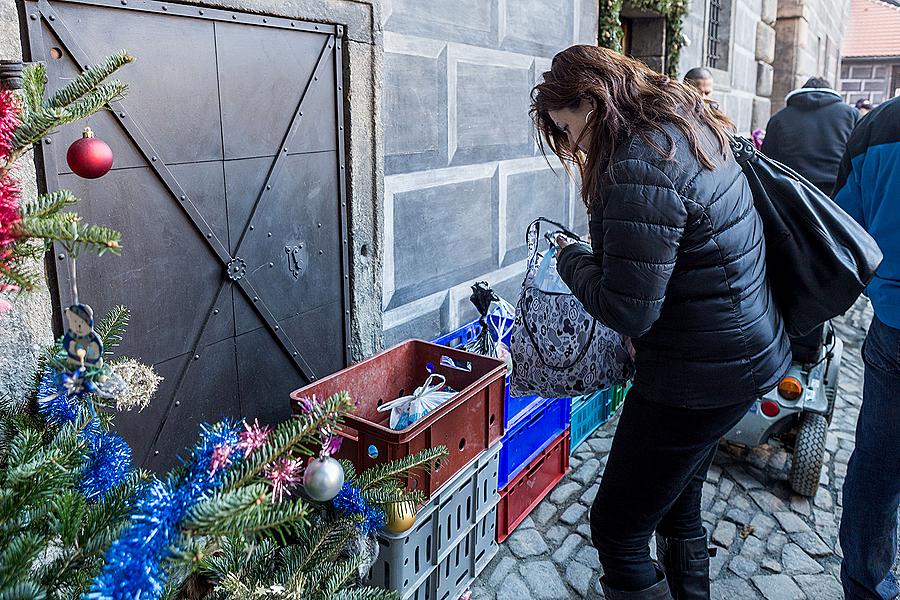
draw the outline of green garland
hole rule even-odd
[[[687,9],[686,0],[631,0],[630,4],[635,8],[657,12],[666,19],[666,31],[667,47],[666,66],[667,74],[676,78],[680,52],[683,45],[682,28],[682,22]],[[608,48],[621,52],[623,32],[620,21],[620,14],[624,0],[601,0],[599,20],[599,45]]]

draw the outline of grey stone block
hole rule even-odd
[[[393,201],[394,223],[394,237],[389,242],[394,244],[394,268],[395,292],[390,307],[400,305],[478,276],[496,268],[496,244],[497,228],[495,190],[495,182],[491,177],[436,186],[395,194]],[[473,224],[472,215],[479,215],[479,226]],[[461,199],[465,199],[466,211],[459,210]]]
[[[782,550],[782,563],[786,572],[792,574],[813,574],[820,573],[824,570],[822,566],[808,555],[797,545],[789,542]]]
[[[553,553],[552,557],[555,562],[560,563],[567,561],[576,550],[585,544],[584,539],[580,536],[576,534],[570,534],[565,540],[561,546]]]
[[[765,98],[755,97],[752,104],[751,130],[758,129],[765,129],[771,114],[771,103],[769,99]],[[785,455],[779,454],[772,457],[770,461],[770,465],[774,462],[781,460]],[[781,466],[776,468],[780,470]]]
[[[579,593],[581,597],[587,597],[590,587],[590,582],[594,575],[594,571],[586,566],[574,560],[567,565],[565,577],[569,585]]]
[[[584,484],[588,484],[594,482],[601,468],[600,461],[594,458],[591,458],[583,463],[570,477],[575,481]]]
[[[449,93],[455,99],[455,132],[450,132],[455,138],[455,149],[452,143],[450,161],[454,165],[517,157],[531,156],[533,149],[532,125],[528,113],[530,104],[529,95],[532,77],[530,67],[488,65],[459,59],[456,63],[456,89],[451,89]]]
[[[549,549],[541,534],[535,529],[516,530],[507,540],[506,544],[514,555],[519,558],[526,558],[545,554],[549,552]]]
[[[587,511],[586,507],[580,504],[573,504],[566,509],[560,517],[559,520],[563,523],[569,525],[574,525],[580,521]]]
[[[841,585],[837,578],[832,575],[823,575],[799,575],[794,578],[799,585],[806,593],[808,598],[819,600],[843,600],[844,596],[843,590]]]
[[[558,525],[554,525],[548,529],[545,535],[546,539],[554,544],[559,544],[566,538],[569,533],[569,529]]]
[[[780,563],[777,559],[768,556],[763,558],[760,564],[761,568],[772,573],[781,573],[783,569]]]
[[[825,557],[833,554],[832,550],[815,532],[805,532],[791,536],[792,541],[802,548],[807,554],[813,557]]]
[[[565,600],[570,598],[565,586],[554,564],[549,561],[540,561],[522,565],[520,571],[531,591],[532,597],[541,600]]]
[[[536,217],[541,216],[563,223],[567,223],[569,210],[568,193],[569,182],[563,171],[559,170],[555,173],[548,168],[539,170],[511,174],[506,177],[504,189],[506,194],[505,201],[504,228],[500,233],[505,237],[506,251],[502,259],[504,264],[509,264],[523,260],[526,256],[525,234],[528,226]]]
[[[809,525],[799,516],[793,513],[784,511],[785,512],[775,512],[774,516],[786,533],[796,533],[810,531]]]
[[[556,514],[557,510],[555,506],[548,502],[543,502],[534,511],[531,516],[538,524],[543,525],[545,524]]]
[[[532,55],[552,57],[555,53],[573,42],[574,19],[573,2],[557,0],[552,1],[540,0],[518,0],[514,2],[507,2],[505,14],[498,15],[500,19],[504,19],[503,32],[500,47],[504,49]]]
[[[737,528],[734,524],[727,521],[720,521],[714,531],[711,538],[714,543],[725,548],[729,548],[734,541],[737,532]]]
[[[584,546],[576,555],[574,559],[591,568],[596,569],[600,568],[599,556],[597,550],[589,546]]]
[[[741,555],[737,555],[732,559],[729,565],[729,570],[741,577],[745,579],[748,578],[757,572],[757,564]]]
[[[576,492],[583,488],[578,483],[570,482],[558,486],[553,490],[550,496],[551,502],[558,505],[567,501]]]
[[[776,496],[765,490],[755,490],[748,493],[762,510],[771,513],[781,511],[785,511],[787,508],[784,502]]]
[[[751,586],[744,579],[737,577],[728,577],[730,578],[719,579],[712,583],[711,588],[711,597],[717,600],[745,600],[753,598],[757,595]]]
[[[770,65],[763,62],[757,62],[756,89],[756,94],[759,96],[768,97],[772,94],[773,88],[774,68]]]
[[[761,21],[757,23],[755,46],[755,59],[769,64],[774,63],[776,42],[776,33],[774,27]]]
[[[766,544],[758,538],[753,536],[749,536],[745,540],[741,548],[740,555],[755,563],[760,561],[766,550]]]
[[[766,540],[774,529],[776,525],[776,521],[767,515],[760,513],[755,516],[750,523],[750,525],[753,529],[753,535],[762,540]]]
[[[832,509],[833,505],[833,498],[830,491],[824,487],[820,487],[814,499],[814,503],[817,507],[827,511]]]
[[[494,23],[496,18],[496,3],[482,0],[461,0],[453,2],[424,3],[418,0],[393,0],[390,4],[390,13],[386,15],[385,29],[390,31],[476,45],[494,45],[497,34]]]
[[[772,26],[776,24],[778,0],[762,0],[762,4],[761,17],[764,22]]]
[[[811,507],[807,498],[797,495],[792,495],[790,502],[791,509],[795,512],[807,516],[811,516]]]
[[[446,57],[444,53],[435,58],[385,52],[384,63],[384,89],[383,96],[385,171],[387,175],[404,172],[447,166],[447,102]]]
[[[759,590],[767,600],[803,600],[807,597],[791,578],[785,575],[767,575],[763,576],[757,576],[752,578],[753,583]]]
[[[506,578],[498,589],[497,594],[497,600],[530,600],[532,597],[529,586],[516,573],[511,573]]]
[[[496,566],[488,579],[488,583],[491,587],[496,588],[502,583],[517,564],[516,559],[507,556],[502,558],[498,565]]]
[[[588,506],[592,505],[596,497],[597,493],[599,489],[599,484],[594,484],[585,491],[580,498],[580,502]]]

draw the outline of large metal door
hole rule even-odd
[[[132,321],[120,353],[152,364],[165,379],[151,406],[139,414],[121,413],[116,427],[132,445],[137,461],[157,470],[172,465],[177,454],[195,439],[200,423],[228,416],[245,416],[272,423],[289,417],[288,392],[346,365],[348,358],[349,302],[346,207],[344,175],[341,27],[147,0],[21,0],[32,60],[46,62],[51,92],[77,73],[77,69],[124,48],[138,58],[117,75],[131,86],[127,97],[109,110],[46,138],[39,153],[47,189],[69,188],[84,201],[76,208],[87,220],[123,231],[122,256],[80,256],[77,267],[79,295],[99,315],[118,303],[132,310]],[[114,169],[101,179],[86,181],[69,172],[64,153],[85,124],[110,145],[115,155]],[[58,308],[71,304],[71,275],[64,251],[57,247],[50,274],[56,278]]]

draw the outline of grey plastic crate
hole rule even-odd
[[[407,532],[400,534],[385,532],[379,534],[379,555],[370,572],[370,584],[399,592],[405,599],[424,600],[420,594],[427,587],[432,596],[425,596],[425,600],[434,600],[438,579],[437,566],[443,563],[450,554],[459,552],[459,545],[475,544],[474,530],[484,531],[486,516],[496,514],[496,506],[499,501],[498,482],[500,443],[482,453],[434,494],[427,504],[419,511],[415,525]],[[489,526],[495,539],[496,518],[494,515]],[[473,551],[462,548],[466,555],[471,555]],[[441,581],[449,581],[446,575]]]
[[[448,552],[438,565],[434,598],[427,600],[457,600],[470,585],[487,564],[492,560],[499,550],[496,540],[496,503],[457,545]]]

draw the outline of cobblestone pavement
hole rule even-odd
[[[819,491],[813,500],[791,493],[788,483],[792,455],[777,441],[751,450],[723,443],[703,489],[702,517],[719,554],[711,561],[712,597],[717,600],[792,600],[796,599],[839,600],[843,597],[839,582],[840,550],[837,539],[841,507],[841,489],[854,442],[854,433],[862,391],[862,365],[859,350],[872,314],[867,301],[861,300],[849,313],[834,324],[845,345],[835,416],[828,433],[826,462]],[[614,420],[597,431],[572,458],[572,470],[502,546],[500,552],[472,587],[472,600],[560,600],[570,598],[603,598],[599,590],[600,569],[596,551],[591,547],[587,513],[598,486],[616,424]]]

